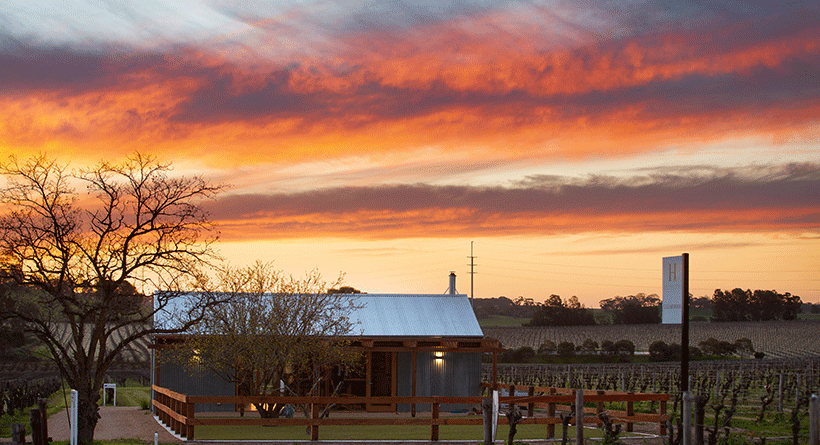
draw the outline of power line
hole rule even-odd
[[[470,298],[471,303],[474,297],[474,277],[475,273],[474,268],[476,265],[474,260],[476,258],[473,253],[473,249],[474,241],[471,241],[471,253],[469,257],[471,261],[469,265],[470,267],[470,272],[471,290]]]

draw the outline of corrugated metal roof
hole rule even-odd
[[[360,324],[353,331],[364,336],[411,336],[460,337],[484,336],[466,295],[434,294],[357,294],[351,296],[357,298],[357,303],[365,306],[351,315],[351,320]]]
[[[436,337],[482,337],[483,333],[466,295],[440,294],[349,294],[361,308],[353,313],[350,318],[356,324],[351,335],[413,337],[413,336]],[[155,316],[155,321],[161,326],[170,327],[175,325],[173,313],[184,308],[187,299],[197,294],[188,294],[182,296],[169,304],[165,311],[159,311]]]

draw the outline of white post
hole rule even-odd
[[[499,413],[499,394],[498,390],[493,390],[493,402],[492,425],[492,441],[495,442],[496,438],[497,428]]]
[[[77,438],[78,432],[77,423],[78,415],[78,395],[77,391],[72,389],[70,393],[70,445],[77,445],[78,441]]]
[[[584,407],[584,403],[583,390],[579,388],[576,392],[576,411],[575,415],[576,419],[576,444],[583,445],[584,438],[583,435]]]
[[[692,393],[689,391],[683,392],[682,415],[682,426],[683,428],[682,445],[692,445],[692,419],[693,397]]]
[[[154,445],[158,445],[158,434],[159,433],[155,432],[154,437]]]

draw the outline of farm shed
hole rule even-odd
[[[451,275],[450,291],[446,294],[351,294],[345,296],[356,299],[359,308],[350,317],[356,324],[355,335],[345,336],[348,346],[363,353],[364,363],[362,372],[349,374],[337,369],[331,371],[321,395],[329,395],[338,379],[345,379],[342,394],[353,396],[382,396],[386,397],[419,396],[478,396],[481,392],[481,358],[483,352],[498,353],[498,342],[484,337],[467,296],[454,293],[454,275]],[[180,336],[156,336],[153,352],[154,370],[151,377],[154,384],[188,395],[212,395],[237,396],[235,387],[197,364],[180,365],[164,359],[165,348],[180,340]],[[409,404],[370,404],[365,407],[369,411],[406,412],[412,410]],[[198,406],[196,411],[233,411],[233,406]],[[465,409],[469,407],[442,404],[441,410]]]

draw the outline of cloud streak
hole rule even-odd
[[[555,177],[534,177],[513,187],[434,186],[421,184],[368,187],[344,187],[286,194],[240,195],[225,197],[208,208],[227,237],[242,237],[242,227],[260,227],[259,236],[298,236],[324,234],[329,236],[390,238],[394,237],[457,236],[472,234],[547,234],[595,231],[616,232],[681,230],[688,231],[799,231],[820,225],[820,199],[816,192],[820,186],[820,164],[779,166],[764,179],[748,179],[732,172],[707,177],[674,175],[666,173],[627,180],[609,177],[594,177],[581,182]]]

